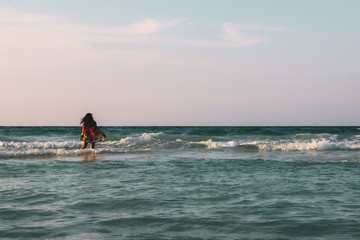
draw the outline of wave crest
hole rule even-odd
[[[246,136],[248,139],[238,139],[240,137],[228,136],[229,139],[222,138],[202,140],[201,137],[182,134],[176,134],[174,135],[161,133],[143,133],[133,136],[125,136],[117,140],[100,142],[96,144],[96,153],[121,153],[144,152],[160,150],[192,151],[201,150],[222,150],[247,151],[270,152],[300,152],[323,151],[350,150],[360,150],[360,141],[358,135],[346,139],[333,135],[326,136],[324,135],[311,135],[299,134],[291,136],[271,138],[259,138],[251,139],[251,136]],[[6,141],[0,141],[0,158],[26,157],[53,156],[78,156],[87,152],[80,150],[82,143],[81,141],[30,141],[26,142]]]
[[[320,138],[322,139],[314,139],[302,141],[297,140],[292,142],[284,140],[274,141],[253,141],[245,142],[239,141],[237,142],[232,140],[224,142],[223,141],[215,142],[211,139],[205,141],[201,141],[197,143],[199,144],[205,145],[207,149],[231,148],[235,148],[239,150],[258,151],[268,151],[291,152],[295,152],[299,151],[303,152],[316,151],[343,150],[360,150],[360,143],[355,141],[344,140],[339,142],[328,139]]]

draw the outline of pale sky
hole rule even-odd
[[[360,125],[360,1],[356,0],[162,0],[0,0],[0,63],[1,105],[0,126],[29,125],[79,125],[80,118],[90,111],[100,126],[157,125]]]

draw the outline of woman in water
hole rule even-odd
[[[105,140],[106,136],[97,126],[96,122],[95,122],[91,113],[87,113],[82,119],[80,124],[83,124],[82,129],[82,133],[80,139],[82,142],[83,140],[83,145],[81,149],[85,149],[86,148],[88,143],[91,143],[90,147],[93,149],[95,148],[95,143],[101,141]]]

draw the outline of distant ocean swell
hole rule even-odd
[[[218,136],[205,136],[182,134],[168,134],[161,132],[156,132],[152,133],[138,133],[137,135],[127,136],[116,140],[116,136],[109,136],[108,140],[103,142],[97,143],[95,153],[137,153],[142,152],[167,150],[186,151],[202,150],[203,151],[222,150],[266,152],[298,152],[335,151],[339,150],[356,151],[360,151],[360,144],[359,135],[339,136],[336,134],[300,134],[273,136],[266,135]],[[2,136],[0,143],[0,158],[25,157],[58,156],[77,156],[85,153],[88,151],[81,151],[81,142],[77,140],[60,141],[56,141],[49,139],[49,141],[15,141],[10,138]]]

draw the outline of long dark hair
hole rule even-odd
[[[84,124],[83,123],[88,125],[91,126],[97,126],[96,122],[95,122],[91,113],[87,113],[81,120],[80,124]]]

